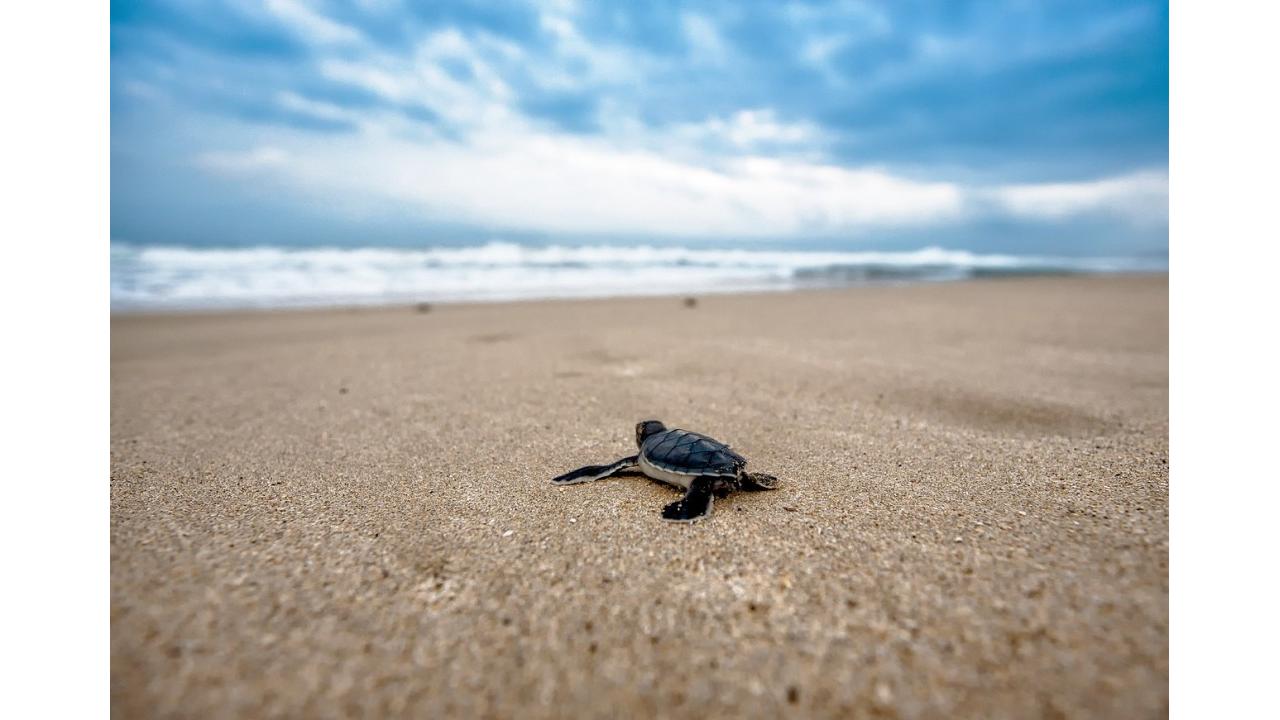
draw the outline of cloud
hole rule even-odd
[[[809,123],[783,123],[778,121],[773,109],[767,109],[745,110],[736,113],[728,123],[717,120],[712,121],[708,126],[708,130],[724,134],[733,143],[741,147],[748,147],[762,143],[780,143],[787,144],[813,142],[819,131]]]
[[[309,7],[303,0],[266,0],[265,5],[266,10],[307,41],[319,44],[349,44],[358,43],[361,39],[360,33],[349,26],[336,22]]]
[[[725,42],[722,38],[714,22],[705,16],[690,12],[686,12],[682,17],[681,25],[685,37],[691,48],[691,55],[694,61],[710,65],[720,65],[728,61],[730,52]]]
[[[353,85],[368,91],[392,103],[429,109],[436,116],[451,122],[460,131],[504,122],[509,116],[514,93],[491,64],[489,53],[505,54],[506,50],[501,43],[490,43],[482,48],[455,30],[447,30],[428,35],[419,42],[409,57],[374,52],[358,60],[330,58],[320,62],[320,71],[327,80]]]
[[[500,229],[559,233],[679,236],[781,237],[798,233],[824,235],[883,225],[919,225],[939,222],[962,213],[962,189],[948,183],[911,181],[879,170],[858,169],[745,155],[712,167],[675,160],[653,152],[620,150],[610,144],[565,134],[542,133],[528,129],[474,134],[465,143],[408,141],[384,134],[366,134],[355,144],[318,143],[299,136],[287,152],[260,148],[240,154],[205,154],[201,165],[215,171],[269,170],[292,185],[321,197],[339,197],[353,206],[391,205],[411,209],[433,220],[477,224]]]
[[[277,94],[277,102],[283,109],[311,117],[316,119],[341,123],[355,123],[361,114],[335,104],[306,98],[292,91],[283,91]]]
[[[408,141],[382,133],[365,135],[355,144],[316,143],[301,139],[287,151],[261,147],[241,153],[203,154],[200,165],[218,173],[268,172],[320,198],[339,198],[358,213],[385,206],[405,208],[433,221],[480,225],[498,230],[591,235],[754,238],[856,236],[882,228],[944,228],[953,223],[1003,217],[1045,222],[1107,214],[1148,227],[1166,222],[1168,177],[1158,170],[1079,183],[1026,184],[988,187],[912,180],[875,168],[855,169],[803,160],[743,155],[711,165],[678,160],[646,150],[622,151],[610,144],[566,134],[543,133],[527,129],[473,135],[465,143]]]
[[[1107,213],[1141,224],[1157,224],[1167,222],[1169,185],[1167,173],[1159,171],[1146,171],[1123,176],[1084,182],[1009,185],[994,189],[990,195],[1004,210],[1016,216],[1041,219],[1057,219],[1084,214]]]
[[[544,12],[539,19],[540,28],[551,38],[551,54],[528,70],[541,86],[563,89],[578,89],[590,86],[624,86],[642,81],[649,64],[643,53],[613,44],[589,39],[582,34],[572,18],[562,11]]]
[[[219,173],[235,174],[282,168],[289,162],[289,154],[280,148],[267,146],[263,146],[243,151],[213,151],[202,153],[195,158],[196,164],[204,169]]]

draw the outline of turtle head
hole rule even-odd
[[[638,447],[643,446],[644,441],[649,437],[657,433],[665,431],[666,427],[662,422],[655,420],[648,420],[637,423],[636,428],[636,438]]]

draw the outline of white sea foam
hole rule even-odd
[[[1043,272],[1097,272],[1165,270],[1165,264],[1127,260],[1030,257],[973,253],[932,247],[908,252],[825,252],[603,245],[534,247],[496,242],[470,247],[410,249],[378,248],[300,248],[266,247],[226,249],[113,244],[111,267],[111,301],[114,310],[178,309],[373,304],[419,301],[469,301],[795,289],[799,287],[853,284],[865,282],[961,279],[977,275]]]

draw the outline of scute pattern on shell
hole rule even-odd
[[[747,463],[746,459],[731,450],[727,445],[704,435],[680,429],[672,429],[652,436],[645,441],[642,452],[650,463],[676,472],[694,474],[733,474]]]

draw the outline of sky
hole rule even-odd
[[[169,245],[465,245],[497,239],[533,243],[639,242],[682,245],[909,249],[927,246],[1030,254],[1148,256],[1168,253],[1168,11],[1164,3],[1112,1],[689,2],[450,1],[166,0],[111,3],[112,241]]]

